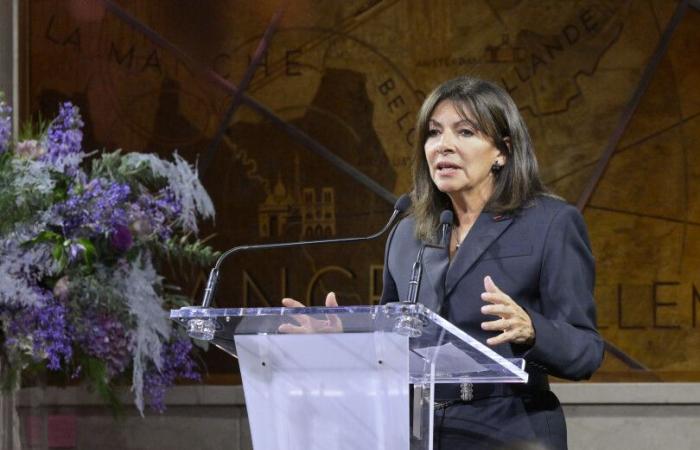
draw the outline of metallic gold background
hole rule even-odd
[[[479,1],[419,0],[354,1],[307,0],[291,2],[246,93],[304,132],[396,196],[410,189],[410,159],[414,117],[425,93],[448,78],[467,73],[496,81],[510,91],[530,126],[545,181],[557,193],[576,203],[634,94],[678,3],[672,0],[595,1],[483,0]],[[600,329],[607,340],[649,370],[634,370],[610,353],[597,379],[700,380],[700,94],[700,11],[688,7],[677,29],[584,212],[599,268],[597,294]],[[87,125],[86,139],[88,147],[169,153],[176,149],[191,162],[205,154],[232,99],[229,94],[94,1],[37,0],[23,4],[24,57],[22,63],[23,114],[52,115],[59,100],[70,99],[80,105]],[[216,223],[205,225],[202,236],[217,233],[211,243],[220,250],[239,244],[368,234],[379,228],[391,212],[391,204],[245,105],[237,111],[202,178],[217,207]],[[344,305],[373,302],[381,291],[382,240],[373,243],[240,255],[225,265],[217,304],[243,306],[276,305],[285,294],[316,305],[332,287]],[[130,0],[116,3],[192,58],[235,85],[239,83],[279,1],[160,1]],[[230,363],[212,355],[212,371],[230,372]],[[187,285],[195,296],[201,291],[202,274]]]

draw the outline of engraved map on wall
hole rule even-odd
[[[673,0],[612,1],[486,0],[469,2],[413,0],[355,1],[308,0],[291,2],[246,92],[276,115],[304,132],[396,196],[410,189],[410,166],[415,116],[425,94],[443,80],[467,73],[497,81],[513,95],[530,127],[545,180],[555,192],[576,202],[677,5]],[[700,169],[697,153],[700,72],[698,11],[690,10],[674,35],[672,43],[585,214],[598,264],[598,308],[602,334],[618,347],[665,378],[695,379],[700,372],[696,307],[700,306],[698,210],[694,176]],[[206,153],[232,97],[185,63],[112,14],[84,2],[41,0],[28,4],[26,70],[23,74],[26,110],[48,115],[58,99],[70,98],[80,105],[87,123],[86,138],[91,146],[168,154],[175,149],[192,162]],[[391,204],[244,104],[237,112],[203,177],[217,209],[216,222],[204,228],[203,235],[217,234],[211,242],[220,249],[242,244],[369,234],[381,227],[391,211]],[[276,304],[284,294],[317,304],[331,288],[345,304],[375,302],[381,290],[382,239],[367,244],[250,254],[226,263],[219,304],[254,306]],[[199,63],[235,85],[239,83],[279,2],[175,2],[174,8],[143,0],[119,1],[128,12]],[[602,377],[620,377],[625,365],[608,357]]]

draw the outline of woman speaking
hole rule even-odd
[[[441,313],[452,323],[506,357],[524,357],[529,378],[528,385],[476,384],[466,400],[459,385],[442,385],[436,392],[435,440],[437,449],[496,448],[505,444],[534,443],[553,449],[566,449],[566,429],[561,406],[548,385],[547,374],[571,380],[588,378],[601,365],[604,344],[596,329],[594,298],[594,263],[584,222],[578,210],[546,192],[541,182],[530,136],[515,103],[504,90],[490,82],[463,76],[443,83],[428,96],[419,112],[413,174],[412,213],[396,226],[386,244],[383,302],[405,300],[413,261],[424,243],[437,244],[441,210],[452,209],[455,221],[444,255],[430,261],[435,270],[425,266],[426,276],[418,298],[441,306]]]
[[[529,380],[526,385],[507,384],[443,385],[436,386],[435,449],[511,448],[521,444],[550,449],[565,449],[567,444],[565,420],[559,401],[549,389],[548,374],[573,381],[590,377],[602,362],[604,344],[596,329],[594,298],[594,262],[583,218],[575,208],[547,192],[541,182],[530,136],[515,103],[505,91],[491,82],[462,76],[441,84],[426,99],[419,112],[413,170],[412,209],[390,234],[386,246],[382,303],[406,300],[413,262],[424,244],[442,244],[443,250],[424,259],[424,275],[418,298],[468,334],[490,346],[502,356],[525,358]],[[452,211],[455,222],[448,237],[440,236],[440,215],[446,208]],[[337,305],[332,292],[325,301],[329,307]],[[303,306],[292,299],[283,299],[285,306]]]

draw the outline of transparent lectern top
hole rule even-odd
[[[396,333],[407,336],[409,350],[409,379],[411,383],[423,383],[431,381],[438,383],[470,382],[475,383],[510,382],[519,383],[527,382],[528,375],[524,370],[524,359],[506,359],[421,304],[390,303],[378,306],[318,307],[296,308],[211,308],[187,307],[171,311],[170,318],[185,326],[193,337],[209,340],[215,345],[233,356],[238,356],[234,336],[247,335],[269,335],[292,334],[290,330],[303,334],[363,333],[367,334]]]

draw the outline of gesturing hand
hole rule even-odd
[[[499,335],[488,339],[487,344],[494,346],[509,342],[530,345],[534,343],[535,339],[535,331],[530,318],[526,311],[521,307],[510,297],[499,289],[489,275],[484,278],[485,292],[481,293],[481,298],[489,304],[482,307],[481,312],[486,315],[499,316],[497,320],[482,322],[481,326],[483,330],[498,331],[502,331]]]
[[[343,332],[342,324],[336,315],[328,315],[326,320],[322,320],[306,315],[291,316],[299,325],[289,324],[283,324],[279,326],[278,330],[283,333],[332,333]],[[305,305],[298,301],[291,298],[282,298],[282,305],[289,308],[304,307]],[[331,291],[327,296],[325,302],[325,307],[337,307],[338,305],[335,294]]]

